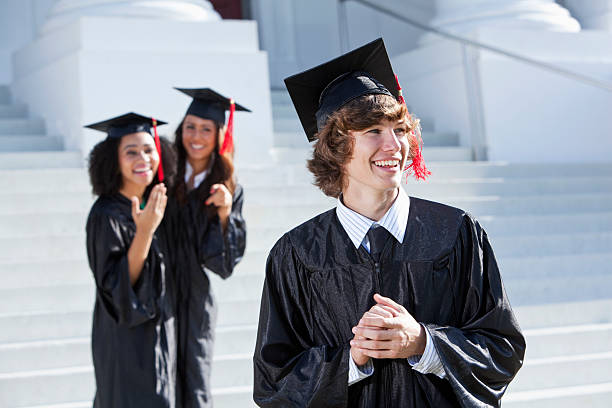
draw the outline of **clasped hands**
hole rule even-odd
[[[355,336],[350,342],[350,353],[355,363],[359,366],[366,364],[370,358],[387,359],[405,358],[423,354],[426,343],[426,337],[425,330],[403,306],[388,298],[375,294],[374,299],[377,303],[369,310],[364,313],[357,325],[352,330]]]

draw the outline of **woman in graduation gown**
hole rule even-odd
[[[176,294],[174,252],[172,248],[176,239],[176,224],[167,205],[166,184],[172,180],[175,167],[175,159],[171,144],[153,137],[152,132],[156,129],[154,119],[130,113],[112,119],[86,126],[107,133],[106,139],[95,146],[89,156],[89,174],[94,194],[98,196],[90,211],[86,224],[88,258],[96,286],[96,297],[93,317],[92,348],[96,385],[94,408],[144,407],[175,408],[177,355]],[[163,166],[158,149],[162,150]]]
[[[427,175],[418,144],[418,124],[399,101],[400,94],[382,40],[378,40],[348,54],[285,80],[309,140],[317,140],[309,167],[323,193],[339,198],[337,207],[319,215],[285,234],[272,249],[267,262],[254,361],[254,400],[260,407],[497,407],[507,386],[522,365],[525,342],[506,296],[488,236],[473,216],[459,209],[405,195],[399,183],[406,162],[419,178]],[[374,231],[384,231],[387,237],[377,241]]]
[[[225,279],[231,275],[234,267],[241,259],[245,251],[246,235],[246,226],[242,215],[243,189],[236,181],[233,169],[233,112],[249,110],[210,89],[194,89],[176,88],[193,98],[181,123],[175,133],[175,146],[178,158],[177,179],[174,195],[178,202],[183,225],[180,284],[179,325],[179,380],[181,385],[182,407],[208,407],[212,406],[210,382],[216,313],[216,306],[207,273],[212,272]],[[230,111],[227,126],[225,120],[226,110]]]

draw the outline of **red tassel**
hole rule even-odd
[[[235,103],[233,99],[230,99],[230,112],[226,130],[223,143],[219,153],[222,155],[228,152],[232,153],[234,148],[233,137],[233,120],[235,109]]]
[[[400,103],[405,105],[406,104],[404,99],[402,89],[399,82],[398,77],[396,74],[395,77],[397,86],[398,94],[398,98]]]
[[[162,161],[162,154],[160,140],[158,135],[157,126],[157,122],[155,118],[152,118],[152,120],[154,131],[154,137],[156,148],[158,152],[159,160],[158,173],[157,171],[159,182],[163,182],[164,178],[163,166]]]
[[[412,172],[416,180],[425,180],[427,176],[431,175],[431,173],[426,166],[422,154],[422,138],[418,124],[416,129],[413,131],[416,147],[410,164],[404,168],[404,172]],[[401,104],[406,105],[397,74],[395,76],[398,93],[398,99]],[[408,112],[407,119],[411,121],[411,116]]]

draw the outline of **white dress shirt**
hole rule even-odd
[[[207,169],[200,173],[195,175],[194,178],[194,184],[193,188],[195,189],[199,187],[199,186],[204,180],[209,172],[210,166]],[[187,185],[194,170],[187,160],[186,162],[185,175],[184,180]]]
[[[399,188],[399,193],[393,204],[381,219],[377,221],[373,221],[345,206],[340,197],[337,202],[336,213],[341,224],[356,248],[362,245],[369,251],[370,245],[367,233],[374,223],[386,229],[399,243],[403,242],[408,220],[410,201],[403,188]],[[432,342],[429,332],[426,328],[426,346],[422,356],[413,356],[407,359],[414,370],[424,374],[432,373],[441,378],[445,377],[443,366]],[[373,365],[370,359],[365,366],[358,367],[349,354],[349,386],[373,374]]]

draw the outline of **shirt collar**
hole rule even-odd
[[[343,204],[340,196],[337,201],[336,213],[341,224],[356,248],[363,244],[366,239],[365,245],[369,250],[369,243],[366,238],[366,235],[368,231],[375,223],[385,228],[398,242],[402,243],[404,238],[408,219],[410,203],[409,198],[404,189],[400,187],[398,195],[393,204],[380,220],[374,221],[350,209]]]
[[[207,169],[200,173],[194,176],[194,189],[198,188],[199,186],[204,180],[212,167],[212,165],[214,162],[214,155],[211,155],[211,159]],[[185,175],[184,180],[187,184],[193,172],[193,168],[187,160],[186,163]]]

